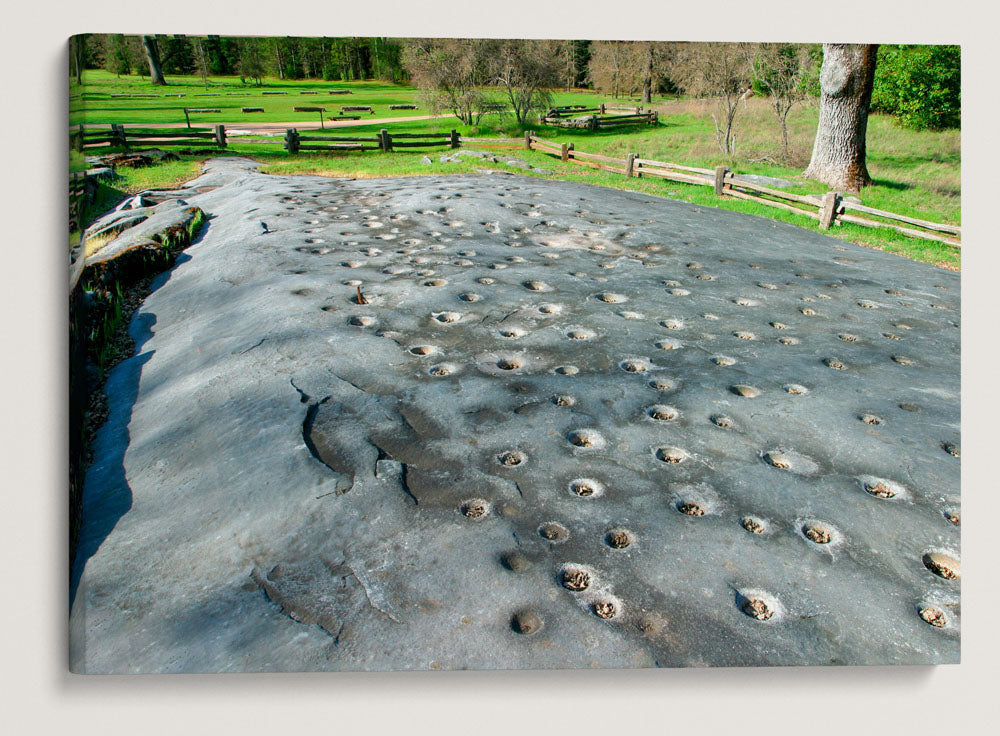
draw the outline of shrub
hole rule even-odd
[[[955,45],[883,45],[879,47],[872,99],[871,110],[895,115],[903,126],[916,129],[960,128],[960,47]]]

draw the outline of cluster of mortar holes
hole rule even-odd
[[[474,498],[463,501],[460,505],[460,512],[467,518],[473,520],[478,520],[483,518],[490,512],[490,504],[486,499],[478,498]]]
[[[587,340],[592,339],[596,334],[591,330],[583,328],[570,329],[566,334],[567,337],[574,340]]]
[[[523,452],[516,450],[506,450],[499,453],[496,457],[496,461],[501,465],[507,467],[516,467],[522,465],[527,461],[527,457]]]
[[[892,355],[891,357],[892,361],[900,365],[908,366],[913,364],[913,360],[907,356],[899,355]]]
[[[541,537],[554,544],[565,542],[569,537],[569,530],[563,525],[557,522],[545,522],[538,527],[538,532]]]
[[[597,480],[590,478],[579,478],[569,482],[568,489],[572,495],[583,498],[595,498],[604,494],[605,490],[604,484]]]
[[[613,596],[606,596],[593,602],[590,607],[591,612],[597,617],[606,620],[616,619],[620,614],[622,610],[622,602]]]
[[[877,426],[882,424],[884,420],[881,416],[871,413],[865,413],[858,415],[859,421],[868,425]]]
[[[735,427],[735,423],[733,419],[726,415],[716,414],[711,416],[710,417],[710,421],[719,428],[728,429]]]
[[[502,370],[507,371],[517,370],[522,367],[523,363],[518,359],[510,357],[502,357],[496,361],[496,366]]]
[[[660,404],[656,404],[646,408],[646,415],[651,419],[657,421],[671,421],[675,419],[679,416],[678,410],[671,406]]]
[[[749,591],[738,596],[739,607],[742,613],[751,618],[758,621],[764,622],[768,621],[774,617],[778,610],[777,603],[770,595]]]
[[[828,367],[833,369],[842,371],[847,369],[846,364],[839,360],[835,358],[826,358],[821,362]]]
[[[758,339],[757,335],[755,333],[747,331],[734,331],[732,335],[740,339],[750,341]]]
[[[740,520],[740,524],[743,529],[752,534],[761,535],[766,531],[767,527],[766,522],[758,517],[750,516],[745,516]]]
[[[409,348],[409,353],[420,356],[426,356],[437,352],[437,348],[433,346],[424,345],[412,346],[414,347]]]
[[[646,384],[651,388],[658,391],[668,391],[673,389],[674,387],[673,383],[665,379],[652,379]]]
[[[597,300],[607,303],[619,303],[627,301],[627,297],[621,294],[609,292],[603,292],[596,295]]]
[[[659,325],[665,328],[673,330],[683,329],[684,325],[684,321],[677,319],[668,319],[660,321]]]
[[[814,544],[819,545],[827,545],[833,542],[837,536],[836,532],[831,525],[816,521],[810,521],[804,523],[801,528],[801,532],[805,538]]]
[[[941,448],[948,454],[954,457],[959,458],[961,457],[960,445],[950,442],[945,442],[941,444]]]
[[[716,365],[725,367],[735,365],[737,361],[733,358],[728,356],[722,355],[717,355],[710,358],[711,362]]]
[[[447,311],[433,315],[434,319],[440,323],[454,323],[459,321],[462,315],[457,312]]]
[[[562,305],[556,304],[546,303],[548,304],[543,304],[538,307],[538,312],[545,314],[559,314],[562,310]]]
[[[786,345],[794,345],[799,343],[799,338],[789,337],[785,336],[787,337],[782,337],[777,340],[779,344]]]
[[[713,281],[717,279],[714,275],[707,273],[697,274],[696,279],[704,281]]]
[[[842,333],[838,334],[838,338],[843,341],[848,342],[855,342],[859,339],[856,335],[848,333]]]
[[[495,284],[496,280],[490,277],[480,277],[476,279],[476,282],[484,285],[488,285]]]
[[[760,396],[760,390],[757,388],[748,384],[735,384],[729,387],[730,392],[738,396],[746,398],[754,398]]]
[[[458,369],[453,363],[442,363],[432,366],[428,371],[429,375],[437,377],[444,377],[452,374]]]
[[[482,299],[481,295],[473,292],[467,292],[459,295],[458,297],[461,301],[468,302],[476,302]]]
[[[354,315],[349,318],[348,323],[353,326],[364,327],[369,327],[375,323],[375,318],[367,315]]]
[[[517,339],[522,337],[528,332],[521,327],[515,326],[503,327],[498,329],[498,333],[502,337],[510,339]]]
[[[942,510],[942,515],[947,521],[956,526],[961,526],[961,514],[959,509],[954,507],[950,507]]]
[[[784,330],[788,328],[788,325],[777,321],[773,321],[768,324],[773,328],[779,330]]]
[[[567,441],[572,445],[583,448],[592,448],[597,449],[606,446],[606,441],[602,434],[596,430],[588,428],[583,428],[569,432],[566,436]]]
[[[647,361],[639,359],[628,359],[623,361],[619,365],[620,369],[626,372],[635,373],[642,373],[648,371],[650,367],[649,363]]]
[[[927,569],[934,574],[946,580],[956,580],[961,578],[961,569],[959,559],[946,552],[938,550],[931,550],[924,553],[922,558],[922,562]]]
[[[803,315],[810,316],[816,315],[816,311],[814,309],[807,307],[801,307],[799,310]]]
[[[579,372],[579,368],[575,366],[571,365],[562,365],[557,367],[553,369],[553,372],[559,375],[577,375]]]
[[[690,295],[691,292],[689,290],[682,288],[670,288],[666,290],[668,294],[676,296],[685,296]]]
[[[660,461],[667,464],[679,464],[684,462],[689,456],[686,450],[678,447],[670,446],[656,448],[655,457]]]
[[[667,340],[660,340],[654,343],[655,347],[662,350],[673,350],[678,349],[682,346],[678,341],[666,339]]]

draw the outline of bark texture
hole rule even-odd
[[[824,53],[820,76],[821,96],[818,128],[810,163],[803,175],[825,183],[835,190],[856,192],[871,182],[866,166],[866,131],[876,63],[877,44],[824,44]]]
[[[151,83],[155,85],[167,85],[163,75],[157,39],[153,36],[143,35],[142,42],[150,71]]]

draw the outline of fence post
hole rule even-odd
[[[227,143],[225,129],[223,124],[217,124],[215,127],[215,140],[217,145],[224,148],[227,147]]]
[[[285,149],[291,154],[296,154],[299,150],[299,136],[297,130],[293,128],[289,129],[286,129],[285,142]]]
[[[831,191],[824,194],[820,208],[820,229],[829,229],[835,219],[839,195],[837,192]]]
[[[716,196],[723,196],[723,192],[725,185],[725,177],[729,172],[729,168],[725,166],[720,166],[715,169],[714,189]]]
[[[526,130],[524,138],[525,138],[525,150],[531,150],[531,140],[534,132],[530,130]]]
[[[111,137],[114,145],[120,146],[124,149],[128,148],[126,135],[124,127],[122,124],[111,124]]]
[[[626,169],[625,176],[628,178],[634,177],[636,175],[634,170],[635,166],[635,160],[639,155],[636,153],[629,153],[627,157]]]
[[[450,134],[450,140],[451,148],[458,148],[460,144],[459,139],[458,133],[455,129],[451,129]]]
[[[390,143],[389,134],[387,129],[380,129],[378,136],[381,150],[384,153],[390,151]]]
[[[189,116],[188,108],[186,106],[182,108],[184,113],[187,127],[190,128],[191,126]]]
[[[566,143],[562,143],[560,149],[560,158],[562,162],[566,162],[569,160],[568,151],[568,147]]]
[[[599,111],[602,115],[606,113],[605,104],[601,103],[599,107]]]
[[[85,137],[85,128],[83,123],[79,124],[79,129],[78,136],[76,142],[76,150],[81,153],[84,151]]]

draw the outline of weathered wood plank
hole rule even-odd
[[[733,189],[730,189],[725,191],[725,196],[732,196],[765,205],[778,208],[814,219],[819,220],[820,216],[818,212],[803,210],[793,206],[781,202],[777,202]]]
[[[961,227],[927,221],[917,218],[896,214],[863,205],[846,200],[842,200],[839,205],[839,208],[856,211],[863,213],[894,220],[922,227],[928,229],[957,235],[961,235]]]
[[[838,216],[839,221],[863,225],[871,227],[880,227],[889,228],[910,236],[944,243],[958,247],[961,247],[961,241],[932,233],[894,225],[887,223],[845,214],[842,214]]]

